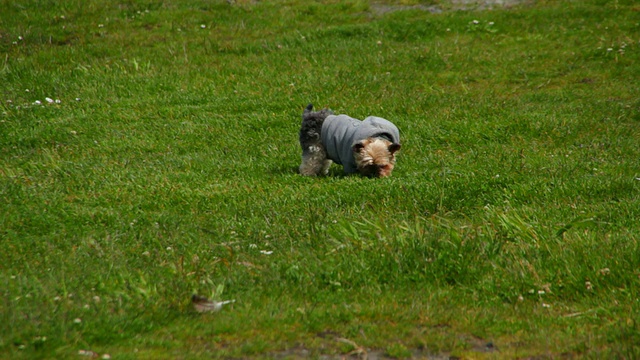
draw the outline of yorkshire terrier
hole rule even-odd
[[[394,168],[396,161],[395,155],[401,147],[398,128],[388,120],[382,118],[371,116],[362,121],[345,115],[334,115],[332,111],[328,109],[313,112],[313,105],[309,104],[303,112],[300,133],[300,142],[302,150],[302,161],[299,170],[302,175],[309,176],[326,175],[332,162],[343,165],[343,169],[346,174],[351,174],[356,172],[369,177],[385,177],[390,176]]]

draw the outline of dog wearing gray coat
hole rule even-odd
[[[307,176],[326,175],[332,162],[343,165],[343,169],[346,174],[358,173],[364,176],[373,177],[385,177],[390,176],[395,166],[397,152],[401,149],[399,132],[396,126],[388,120],[378,117],[370,116],[361,121],[346,115],[334,115],[332,111],[328,109],[313,111],[313,105],[309,104],[303,112],[300,133],[300,143],[302,150],[302,161],[299,168],[300,174]]]

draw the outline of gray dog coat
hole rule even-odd
[[[398,129],[394,124],[387,120],[379,117],[371,116],[362,121],[345,115],[328,115],[322,124],[321,135],[322,143],[326,150],[328,158],[339,164],[343,165],[345,173],[353,173],[357,171],[357,166],[354,159],[352,147],[358,142],[367,138],[374,137],[384,138],[394,143],[400,144],[400,138]]]

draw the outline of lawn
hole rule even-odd
[[[508,1],[488,6],[467,1],[202,1],[0,0],[0,358],[49,359],[94,357],[108,359],[292,358],[417,358],[440,359],[640,358],[640,5],[631,0]],[[298,134],[302,110],[309,103],[360,118],[376,115],[393,121],[401,131],[402,147],[393,176],[381,180],[345,175],[335,164],[327,177],[303,177],[297,174],[300,157]],[[197,313],[191,305],[191,294],[235,302],[214,313]]]

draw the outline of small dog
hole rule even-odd
[[[302,161],[299,170],[302,175],[311,176],[326,175],[332,162],[343,165],[344,172],[348,174],[357,172],[367,177],[385,177],[390,176],[394,168],[396,161],[395,155],[401,147],[398,128],[387,119],[371,116],[362,121],[345,115],[334,115],[332,111],[328,109],[313,112],[313,105],[309,104],[303,112],[300,133],[300,142],[302,150]]]

